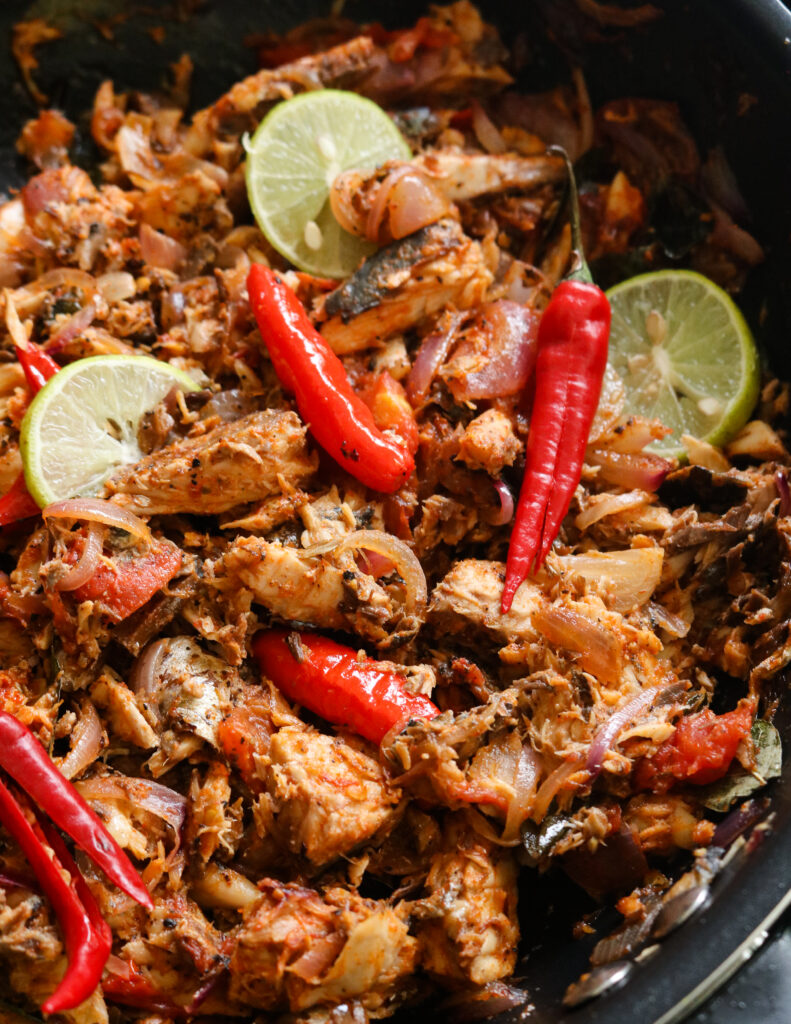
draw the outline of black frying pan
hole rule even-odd
[[[742,302],[774,373],[791,378],[789,342],[791,335],[791,196],[788,179],[791,156],[791,15],[778,0],[653,0],[665,10],[664,18],[605,43],[566,39],[583,66],[595,105],[611,98],[631,95],[679,101],[686,121],[704,150],[718,141],[724,148],[754,217],[754,232],[768,251],[767,263],[752,276]],[[791,899],[791,758],[781,778],[768,787],[770,831],[758,833],[713,883],[711,906],[667,938],[652,959],[632,966],[627,984],[574,1011],[563,1010],[561,1002],[565,988],[583,972],[594,939],[572,940],[571,925],[590,906],[581,892],[559,877],[540,881],[526,875],[522,897],[525,958],[516,971],[535,1008],[525,1018],[538,1024],[671,1024],[691,1012],[748,957]],[[117,0],[1,0],[0,34],[9,41],[12,24],[21,17],[45,16],[64,30],[64,38],[39,50],[42,63],[35,80],[52,101],[75,119],[89,109],[97,85],[108,76],[121,88],[151,89],[161,82],[168,64],[186,51],[195,63],[193,105],[206,105],[232,83],[255,69],[253,53],[242,44],[248,33],[284,29],[329,11],[329,0],[145,0],[145,4]],[[521,84],[527,90],[548,88],[567,75],[568,59],[547,40],[547,20],[553,23],[555,36],[564,34],[566,0],[478,0],[486,18],[498,24],[508,44],[522,32],[532,58]],[[27,173],[12,147],[20,126],[35,109],[21,84],[7,44],[0,65],[0,192],[20,185]],[[349,0],[343,13],[362,21],[381,20],[390,25],[408,25],[425,7],[419,0]],[[791,751],[791,716],[782,707],[777,721],[787,749]],[[86,140],[80,157],[87,166],[97,157]],[[523,1018],[522,1011],[509,1011],[496,1018],[502,1024]],[[164,39],[157,43],[147,29],[164,25]],[[434,1007],[434,1019],[450,1019],[450,1010]],[[99,19],[112,39],[95,29]]]

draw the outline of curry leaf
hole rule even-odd
[[[755,766],[754,775],[741,768],[731,771],[724,778],[701,789],[698,794],[704,806],[711,810],[725,812],[735,801],[745,797],[762,786],[763,782],[776,777],[780,774],[782,765],[782,746],[779,734],[773,725],[763,720],[756,720],[753,725],[751,735],[754,744]]]
[[[543,858],[551,854],[553,847],[572,829],[572,823],[568,816],[556,814],[544,818],[540,828],[528,821],[522,828],[522,838],[524,849],[524,861],[532,866],[536,866]]]

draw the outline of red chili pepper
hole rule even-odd
[[[15,345],[15,352],[18,360],[25,374],[31,393],[35,395],[44,385],[47,381],[59,371],[59,365],[35,343],[28,342],[26,346]]]
[[[250,302],[261,334],[278,377],[285,388],[294,393],[298,410],[317,441],[342,467],[368,487],[386,493],[397,491],[414,470],[414,460],[404,447],[383,435],[374,422],[371,412],[351,388],[343,364],[312,325],[296,295],[268,268],[254,263],[250,270],[247,281]]]
[[[373,659],[359,659],[356,651],[317,634],[289,632],[281,628],[258,633],[253,642],[253,651],[262,672],[291,700],[309,709],[332,723],[346,727],[377,744],[393,729],[413,719],[433,718],[441,712],[426,696],[412,694],[405,689],[403,677],[383,667]]]
[[[572,210],[572,230],[578,266],[555,290],[538,326],[535,392],[527,444],[526,465],[508,554],[501,608],[503,615],[509,611],[516,591],[532,569],[539,569],[556,537],[579,481],[590,429],[597,408],[607,359],[611,312],[606,295],[593,283],[579,247],[579,213],[573,171],[567,157]]]
[[[52,833],[46,836],[54,855],[50,857],[40,833],[40,827],[31,823],[5,785],[0,781],[0,816],[4,827],[19,845],[60,922],[69,965],[57,989],[41,1006],[45,1013],[56,1013],[76,1007],[90,995],[100,981],[103,968],[111,950],[112,936],[109,928],[102,919],[94,899],[59,837]],[[65,870],[72,876],[69,883],[64,877],[61,870]]]
[[[0,498],[0,526],[8,525],[15,522],[38,515],[40,511],[39,506],[27,489],[23,472],[20,473],[7,493]]]
[[[149,909],[153,909],[153,903],[147,889],[126,855],[106,829],[102,822],[76,790],[63,776],[50,759],[45,749],[33,734],[11,714],[0,710],[0,765],[24,790],[34,803],[77,843],[119,888],[136,901]]]

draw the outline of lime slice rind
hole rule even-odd
[[[159,403],[175,385],[186,391],[197,390],[198,386],[187,374],[168,364],[146,356],[95,356],[72,363],[55,375],[33,399],[21,426],[20,445],[27,488],[41,507],[58,500],[98,494],[110,475],[120,467],[137,461],[143,456],[136,439],[141,418]]]
[[[693,271],[667,270],[641,275],[616,286],[607,293],[613,313],[610,340],[610,364],[624,381],[626,393],[624,414],[658,418],[673,431],[671,435],[649,446],[650,451],[684,458],[682,434],[689,434],[714,444],[723,444],[745,424],[757,399],[759,387],[759,366],[755,341],[734,300],[709,279]],[[664,335],[659,346],[648,334],[647,319],[654,310],[662,316]]]
[[[329,185],[338,174],[349,169],[372,170],[389,160],[412,158],[409,146],[389,116],[374,102],[356,94],[339,90],[318,90],[296,96],[273,107],[246,145],[247,157],[245,173],[250,204],[261,231],[276,250],[299,269],[324,277],[343,278],[352,273],[362,259],[374,252],[376,247],[345,231],[334,218],[329,202]],[[314,249],[305,242],[305,228],[311,220],[319,227],[321,243]]]

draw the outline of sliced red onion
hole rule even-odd
[[[100,563],[103,549],[103,532],[97,524],[92,522],[89,527],[79,559],[62,579],[56,583],[55,590],[62,592],[69,592],[77,589],[89,580],[94,574]]]
[[[585,509],[576,516],[574,522],[576,527],[583,532],[591,525],[606,517],[640,507],[646,504],[647,498],[646,492],[642,490],[635,490],[621,493],[604,492],[593,496]]]
[[[379,235],[379,231],[387,209],[390,193],[401,177],[405,176],[413,169],[409,163],[405,163],[390,172],[381,182],[378,187],[370,208],[366,224],[365,235],[369,241],[376,242]]]
[[[625,489],[638,488],[644,491],[653,492],[659,488],[667,475],[675,465],[670,461],[652,453],[626,454],[596,448],[586,454],[586,463],[600,467],[599,477],[606,482]]]
[[[90,700],[85,700],[81,713],[71,737],[71,749],[59,766],[62,774],[68,779],[72,779],[80,774],[99,757],[102,749],[102,724],[96,709]]]
[[[537,334],[540,316],[531,308],[508,300],[502,299],[483,308],[470,334],[461,341],[446,369],[446,379],[456,401],[487,399],[517,394],[523,390],[534,370],[537,352]],[[485,351],[481,352],[482,340],[485,339]]]
[[[158,783],[143,779],[126,777],[102,776],[77,782],[76,787],[86,800],[109,800],[131,804],[153,814],[172,826],[179,836],[186,817],[187,800],[183,795]]]
[[[765,815],[771,803],[767,797],[751,799],[741,804],[727,815],[717,826],[711,841],[712,846],[727,849],[733,841],[757,823]]]
[[[562,859],[563,868],[572,880],[598,901],[602,901],[609,895],[628,891],[641,883],[649,869],[645,855],[640,848],[632,830],[624,824],[619,830],[610,834],[592,852],[586,844],[567,852]]]
[[[648,606],[649,614],[656,623],[673,637],[682,638],[687,635],[690,629],[690,624],[679,616],[672,613],[660,603],[651,602]]]
[[[195,992],[189,1004],[185,1007],[185,1011],[188,1016],[195,1014],[206,999],[217,987],[227,969],[226,967],[221,967],[207,978]]]
[[[513,779],[514,796],[509,802],[502,838],[505,842],[519,838],[521,827],[532,811],[542,770],[541,760],[529,741],[522,744]]]
[[[508,148],[502,135],[478,101],[474,100],[471,105],[473,130],[481,146],[490,154],[504,154]]]
[[[96,283],[99,291],[106,302],[111,303],[132,298],[136,292],[136,286],[134,277],[126,271],[106,273],[99,278]]]
[[[149,712],[159,718],[158,702],[155,698],[159,687],[159,671],[162,660],[168,652],[171,645],[170,639],[167,638],[155,641],[147,646],[134,663],[129,680],[129,686],[146,704]]]
[[[69,519],[101,523],[108,526],[122,530],[150,544],[152,538],[148,526],[134,514],[110,501],[94,498],[76,498],[53,503],[42,510],[43,519]]]
[[[488,520],[492,525],[497,526],[506,525],[511,522],[514,512],[514,497],[508,485],[501,479],[493,480],[500,502],[500,511]]]
[[[151,227],[144,222],[140,227],[139,238],[141,255],[145,263],[153,267],[174,271],[183,263],[187,255],[185,247],[178,241]]]
[[[401,239],[438,220],[447,215],[451,208],[451,204],[425,176],[412,168],[412,172],[402,176],[391,190],[387,205],[389,216],[387,238],[377,240]]]
[[[445,362],[465,314],[457,312],[444,316],[440,330],[425,337],[419,348],[405,385],[407,396],[411,404],[418,405],[428,393],[432,382],[441,365]]]
[[[36,883],[32,878],[28,879],[20,875],[13,874],[5,870],[0,873],[0,888],[5,890],[14,889],[24,889],[33,892],[38,892],[38,888]]]
[[[46,293],[58,290],[76,290],[82,295],[84,305],[94,298],[97,290],[95,278],[86,272],[73,268],[58,268],[47,272],[14,292],[13,297],[18,310],[25,315],[31,314],[38,306]]]
[[[541,785],[537,793],[531,814],[532,819],[538,824],[543,820],[554,798],[563,787],[568,779],[583,767],[580,756],[575,754],[554,769]]]
[[[577,653],[581,667],[602,681],[617,684],[621,676],[623,655],[620,642],[613,632],[595,619],[568,606],[544,604],[535,610],[532,617],[533,626],[552,644]]]
[[[409,613],[421,612],[425,609],[427,601],[427,588],[425,576],[420,562],[412,550],[405,542],[386,532],[377,530],[362,530],[352,532],[342,539],[335,550],[336,561],[346,552],[365,551],[367,556],[373,553],[384,557],[396,567],[405,584],[404,606]]]
[[[780,500],[778,512],[781,517],[791,515],[791,491],[786,473],[782,470],[778,470],[775,474],[774,478],[775,486]]]
[[[97,312],[96,303],[92,300],[69,319],[49,338],[44,347],[49,354],[56,353],[82,334],[92,324]]]
[[[642,712],[654,702],[664,688],[660,687],[653,687],[641,692],[612,714],[604,725],[600,727],[595,735],[588,754],[585,766],[589,773],[591,782],[597,777],[601,770],[605,756],[620,732]]]

